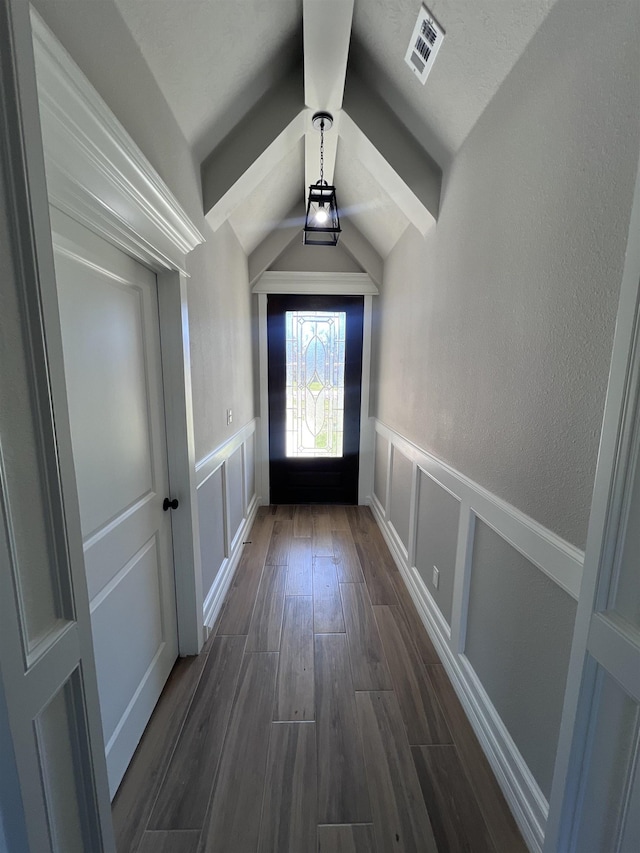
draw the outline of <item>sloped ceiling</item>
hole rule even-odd
[[[444,170],[556,1],[546,0],[431,0],[426,4],[447,34],[427,84],[423,87],[403,61],[421,0],[355,0],[348,69],[355,68],[374,94],[392,110],[400,126],[409,131],[428,157]],[[140,48],[198,161],[202,162],[297,64],[302,75],[303,44],[302,35],[303,0],[137,0],[115,0],[124,20]],[[368,160],[340,137],[335,172],[340,207],[382,258],[386,256],[409,223],[406,209],[401,210]],[[301,147],[289,145],[271,175],[249,190],[228,217],[246,252],[250,254],[273,226],[294,205],[297,192],[302,212],[306,192]],[[328,10],[341,0],[305,0],[305,4],[320,3]]]
[[[140,49],[187,140],[198,159],[203,160],[246,113],[293,64],[301,62],[302,42],[302,0],[114,0]]]
[[[422,85],[403,62],[420,4],[417,0],[355,0],[352,47],[350,62],[367,76],[368,83],[376,89],[417,137],[425,140],[431,154],[444,168],[459,148],[497,90],[523,52],[556,0],[428,0],[427,7],[447,34],[426,84]]]

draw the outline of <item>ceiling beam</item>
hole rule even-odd
[[[203,202],[205,215],[213,230],[217,230],[233,211],[281,161],[291,150],[304,134],[307,124],[306,110],[301,110],[302,96],[299,69],[283,80],[264,97],[213,151],[202,165]]]
[[[303,0],[304,78],[305,104],[312,111],[323,110],[333,113],[341,110],[344,90],[354,4],[354,0]]]
[[[442,173],[438,166],[416,140],[404,127],[383,100],[366,86],[361,79],[350,73],[344,99],[344,108],[340,123],[340,136],[417,229],[424,235],[430,230],[437,218],[439,210]]]
[[[319,179],[320,163],[320,134],[310,126],[312,114],[320,110],[330,112],[334,118],[334,126],[325,136],[324,178],[329,184],[333,183],[339,124],[339,115],[342,105],[346,75],[354,4],[354,0],[303,0],[304,78],[305,103],[310,111],[305,136],[305,191]]]

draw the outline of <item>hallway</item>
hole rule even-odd
[[[178,660],[112,806],[119,853],[244,853],[250,851],[345,853],[371,851],[517,853],[526,849],[500,791],[368,507],[260,507],[215,631],[198,657]]]

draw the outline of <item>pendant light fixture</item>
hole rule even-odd
[[[333,117],[328,112],[319,112],[313,115],[312,122],[314,129],[319,130],[321,135],[320,150],[320,180],[309,187],[308,203],[304,229],[304,245],[336,246],[341,231],[336,198],[335,186],[328,185],[324,178],[324,132],[333,126]]]

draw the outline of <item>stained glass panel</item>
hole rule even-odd
[[[285,317],[286,353],[286,457],[343,457],[344,384],[346,313],[321,311],[287,311]]]

